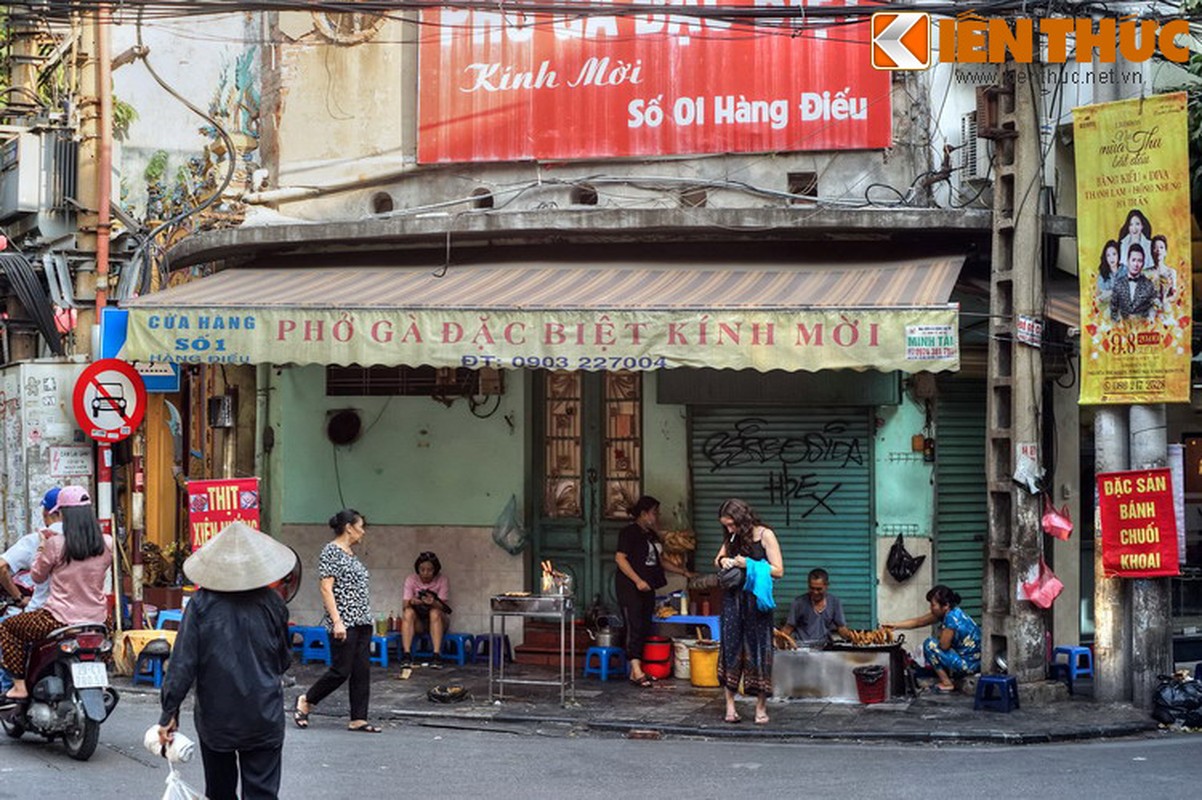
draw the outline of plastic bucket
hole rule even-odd
[[[718,675],[719,644],[715,642],[703,640],[689,647],[690,669],[690,682],[694,687],[711,688],[719,686]]]
[[[672,644],[670,639],[657,636],[650,636],[645,641],[642,660],[643,672],[655,679],[664,679],[670,677],[672,672]]]
[[[856,683],[857,691],[861,703],[866,705],[880,703],[886,699],[888,687],[888,669],[880,665],[874,665],[853,668]]]
[[[676,679],[689,680],[691,676],[691,669],[689,648],[695,645],[698,640],[692,639],[673,639],[674,660],[673,667],[673,674]]]

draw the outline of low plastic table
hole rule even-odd
[[[714,640],[720,640],[720,616],[686,615],[675,615],[670,617],[656,617],[653,621],[657,624],[680,624],[698,626],[707,626],[710,631],[710,638]]]

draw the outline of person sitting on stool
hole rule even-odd
[[[412,666],[411,646],[419,624],[430,635],[434,656],[428,666],[440,669],[439,659],[442,647],[442,639],[448,628],[448,617],[452,610],[447,603],[449,596],[449,583],[447,577],[441,574],[441,564],[435,553],[426,550],[418,556],[414,564],[414,573],[406,577],[403,587],[402,643],[401,668]]]
[[[928,666],[934,670],[939,682],[930,688],[934,694],[947,694],[957,689],[957,682],[970,675],[980,672],[980,627],[959,607],[961,596],[945,585],[937,585],[925,594],[931,611],[927,614],[881,627],[900,629],[912,629],[939,623],[940,629],[937,637],[928,637],[923,644],[923,652]]]

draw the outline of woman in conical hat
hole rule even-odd
[[[191,687],[196,686],[194,717],[205,771],[206,795],[213,800],[237,797],[240,777],[243,797],[276,797],[279,790],[285,719],[281,677],[291,662],[287,609],[281,596],[269,586],[289,574],[296,564],[296,554],[287,546],[241,522],[231,523],[183,563],[184,574],[199,587],[184,613],[162,689],[159,741],[169,743],[178,725],[178,711]]]

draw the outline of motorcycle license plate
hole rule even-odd
[[[93,688],[103,688],[109,685],[106,665],[101,662],[79,662],[71,664],[72,678],[75,687],[80,689]]]

